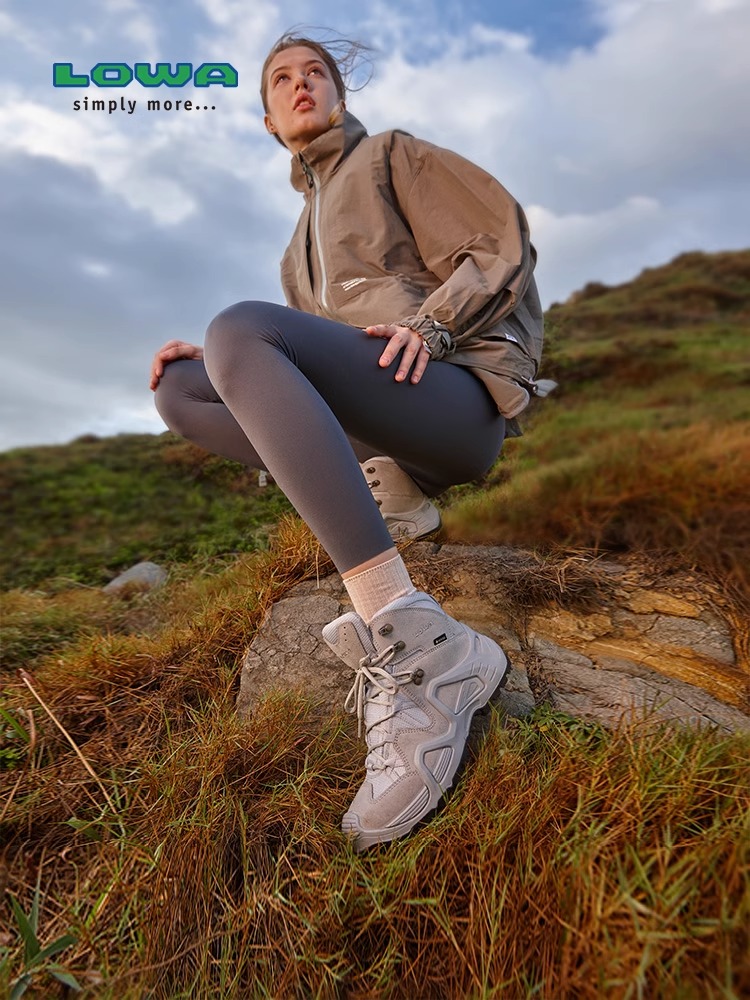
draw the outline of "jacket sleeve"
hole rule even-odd
[[[395,133],[391,154],[391,181],[402,215],[410,228],[425,266],[442,282],[426,299],[417,314],[400,321],[424,334],[435,358],[444,356],[479,329],[511,313],[524,294],[534,273],[535,257],[525,216],[517,202],[494,177],[459,155],[401,133]]]

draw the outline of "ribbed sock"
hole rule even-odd
[[[397,599],[416,591],[401,556],[397,555],[388,561],[357,574],[344,580],[345,586],[354,606],[354,610],[368,625],[380,609]]]

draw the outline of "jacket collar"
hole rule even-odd
[[[368,134],[364,126],[348,111],[340,113],[331,128],[308,144],[303,151],[293,156],[291,166],[291,182],[293,187],[307,196],[310,191],[310,187],[302,164],[306,164],[314,170],[322,184],[334,172],[357,144]]]

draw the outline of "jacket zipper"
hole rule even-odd
[[[320,213],[321,187],[319,179],[316,173],[306,162],[300,152],[299,157],[309,187],[314,190],[312,210],[313,214],[313,228],[316,252],[319,266],[321,279],[320,302],[323,308],[328,312],[329,310],[326,292],[327,284],[327,274],[320,239]]]

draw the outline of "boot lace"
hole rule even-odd
[[[398,765],[400,761],[393,751],[386,753],[386,747],[393,746],[389,727],[385,726],[398,712],[395,706],[395,699],[402,686],[413,681],[417,671],[413,669],[401,670],[390,673],[384,668],[403,647],[402,642],[387,647],[381,653],[365,657],[361,660],[352,686],[344,703],[345,710],[351,714],[356,714],[358,722],[358,737],[362,736],[363,727],[369,751],[365,763],[367,769],[382,770]],[[378,717],[368,725],[366,719],[367,705],[378,706]],[[375,730],[385,725],[379,742]]]

